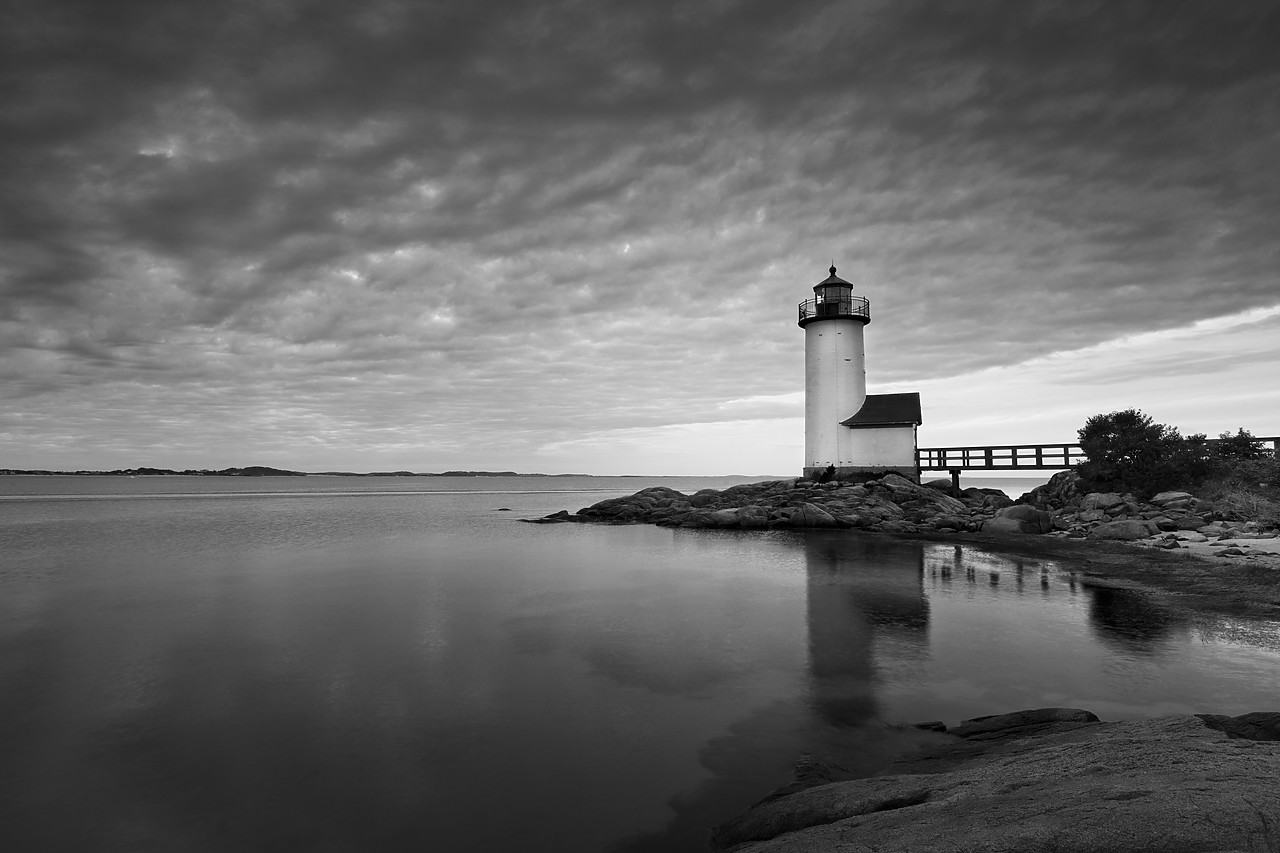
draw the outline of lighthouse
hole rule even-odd
[[[840,480],[859,480],[894,472],[918,481],[916,461],[916,428],[921,422],[918,393],[867,395],[864,343],[864,329],[871,322],[868,299],[853,294],[853,285],[837,276],[834,264],[828,278],[814,286],[814,297],[799,303],[799,326],[805,331],[805,477],[815,479],[829,473]]]

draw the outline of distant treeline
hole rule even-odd
[[[496,472],[488,471],[449,471],[438,473],[419,473],[406,471],[369,472],[365,473],[338,471],[314,472],[303,472],[279,469],[265,466],[250,466],[242,468],[228,468],[220,470],[197,469],[177,470],[146,467],[105,471],[82,470],[72,471],[11,469],[0,469],[0,475],[97,476],[236,476],[245,477],[284,476],[416,477],[567,477],[590,476],[583,474],[525,474],[509,471]]]

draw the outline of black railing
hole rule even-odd
[[[821,319],[838,318],[853,318],[862,319],[869,322],[869,301],[863,297],[851,297],[847,299],[829,300],[809,299],[798,305],[799,323],[802,327],[807,322]]]
[[[1064,469],[1072,467],[1086,458],[1079,444],[1066,443],[1062,444],[921,448],[917,449],[917,464],[920,470],[995,469]]]
[[[1058,443],[1054,444],[918,448],[916,454],[918,469],[922,471],[940,470],[1006,469],[1011,470],[1044,469],[1068,469],[1087,458],[1078,443]],[[1280,455],[1280,436],[1259,436],[1254,439],[1275,454]],[[1221,439],[1207,439],[1208,444]]]

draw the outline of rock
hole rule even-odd
[[[996,518],[1003,518],[1014,519],[1032,528],[1025,532],[1031,532],[1046,533],[1053,529],[1052,517],[1047,512],[1025,504],[1017,504],[999,509],[996,513]]]
[[[1162,531],[1171,531],[1179,529],[1177,523],[1173,520],[1163,515],[1158,515],[1147,520],[1154,524],[1156,528]]]
[[[1086,710],[1071,708],[1040,708],[975,718],[964,721],[958,726],[948,731],[952,734],[963,738],[990,737],[995,736],[1004,737],[1032,726],[1039,726],[1049,723],[1097,723],[1100,719],[1094,714]]]
[[[1181,501],[1186,502],[1192,499],[1193,495],[1187,492],[1179,491],[1166,491],[1158,494],[1150,499],[1149,503],[1162,507],[1168,504]]]
[[[1114,509],[1123,506],[1125,502],[1124,498],[1116,493],[1089,493],[1082,498],[1081,507],[1084,511],[1093,510],[1103,510]]]
[[[706,523],[715,527],[737,527],[739,520],[739,508],[726,508],[712,511],[706,515]]]
[[[940,478],[921,483],[922,487],[934,490],[951,497],[959,499],[962,498],[962,492],[954,487],[950,479],[946,478]]]
[[[789,518],[789,526],[794,527],[817,528],[831,528],[842,526],[832,515],[822,508],[812,503],[802,503],[794,509]]]
[[[911,724],[911,728],[927,731],[944,732],[948,731],[945,723],[941,721],[928,721]]]
[[[1230,737],[1258,741],[1280,741],[1280,712],[1254,712],[1234,717],[1220,715],[1200,714],[1195,715],[1211,728],[1225,733]]]
[[[1108,522],[1099,525],[1089,532],[1088,538],[1114,540],[1130,540],[1145,539],[1156,533],[1157,529],[1149,522],[1141,520],[1131,519]]]
[[[1058,472],[1047,483],[1032,490],[1021,497],[1020,502],[1029,504],[1042,509],[1057,509],[1076,503],[1080,495],[1079,477],[1073,470]]]
[[[941,850],[968,853],[997,850],[1036,853],[1101,853],[1105,851],[1217,851],[1274,849],[1280,812],[1280,744],[1238,739],[1276,732],[1276,714],[1230,718],[1184,715],[1115,723],[1049,722],[1025,729],[1026,734],[978,743],[956,737],[937,749],[936,772],[918,770],[829,783],[765,801],[712,833],[713,848],[748,853],[809,853],[834,850],[875,850],[884,853]]]
[[[988,509],[998,509],[1014,505],[1014,501],[1006,495],[1001,494],[988,494],[982,504],[983,508]]]
[[[1022,535],[1031,534],[1039,535],[1039,530],[1016,519],[994,517],[981,523],[981,532],[991,534],[1018,534]]]
[[[1181,531],[1176,534],[1177,541],[1196,543],[1200,543],[1208,541],[1208,537],[1194,531]]]

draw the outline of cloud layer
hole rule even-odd
[[[0,157],[0,379],[0,467],[213,467],[255,463],[307,469],[500,468],[689,473],[798,469],[799,436],[760,447],[761,433],[798,416],[803,353],[793,311],[832,260],[873,304],[867,357],[873,389],[966,386],[973,408],[926,411],[925,444],[959,443],[952,425],[980,419],[1001,390],[991,371],[1280,303],[1280,176],[1273,165],[1280,136],[1280,19],[1272,3],[938,3],[490,4],[395,2],[72,2],[16,2],[0,30]],[[1158,410],[1149,390],[1182,362],[1115,363],[1131,405]],[[1280,402],[1242,404],[1220,428],[1280,429]],[[716,452],[680,451],[680,436],[713,434]],[[1229,335],[1200,363],[1233,364]],[[1094,396],[1093,386],[1047,377],[1067,395]],[[1249,354],[1274,365],[1275,344]]]

